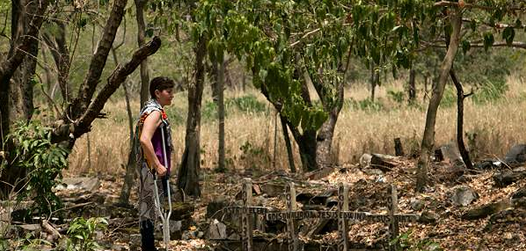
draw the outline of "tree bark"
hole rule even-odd
[[[200,162],[200,129],[201,113],[200,113],[205,74],[205,67],[204,62],[206,55],[206,38],[202,35],[198,41],[194,50],[196,57],[194,77],[194,82],[188,86],[188,112],[186,133],[185,140],[185,148],[179,170],[177,182],[178,188],[182,189],[187,195],[200,197],[201,193],[199,182]]]
[[[145,35],[146,33],[144,15],[144,7],[148,0],[135,0],[136,10],[136,19],[138,27],[138,32],[137,39],[139,47],[145,43]],[[148,64],[147,59],[141,63],[140,74],[141,78],[140,105],[141,109],[144,104],[150,97],[149,92],[149,77]]]
[[[280,119],[284,137],[284,140],[286,145],[288,160],[290,169],[292,173],[296,173],[296,169],[294,160],[292,148],[290,139],[288,131],[288,127],[286,121],[286,120],[280,113],[279,115]]]
[[[464,101],[466,97],[464,93],[462,85],[456,76],[455,72],[452,67],[450,71],[450,75],[457,90],[457,136],[456,134],[458,148],[461,155],[464,163],[468,169],[473,169],[473,165],[470,158],[469,153],[466,148],[463,137],[464,107]]]
[[[217,78],[218,76],[217,86],[217,90],[218,120],[218,140],[219,138],[218,147],[218,171],[226,171],[225,160],[225,115],[224,92],[224,83],[225,63],[223,59],[221,59],[219,64]]]
[[[124,14],[124,9],[127,3],[127,0],[115,0],[109,17],[103,30],[103,34],[101,40],[99,41],[97,49],[90,62],[88,72],[84,80],[79,89],[77,97],[73,100],[68,110],[70,119],[75,120],[81,117],[83,113],[88,107],[95,92],[108,57],[115,39],[116,33],[122,21]]]
[[[137,175],[136,160],[135,143],[134,138],[133,117],[130,104],[129,95],[126,85],[126,83],[123,83],[122,86],[124,90],[126,105],[127,114],[128,114],[129,129],[130,137],[129,135],[130,145],[130,149],[127,163],[126,168],[125,176],[119,199],[119,203],[122,205],[128,205],[132,187]],[[115,64],[118,65],[119,61],[116,54],[116,47],[112,48],[112,53],[114,60]]]
[[[409,89],[408,87],[409,104],[413,104],[416,100],[416,89],[415,80],[416,72],[413,67],[412,65],[411,67],[409,77]]]
[[[375,66],[373,62],[370,63],[371,70],[370,74],[371,74],[370,78],[371,92],[371,101],[373,101],[374,103],[375,97],[376,81],[375,70],[374,68]]]
[[[416,190],[420,192],[423,191],[428,182],[428,172],[429,158],[433,149],[436,119],[437,111],[444,92],[445,85],[457,51],[460,43],[460,34],[462,19],[462,15],[460,10],[456,9],[449,12],[449,19],[453,29],[450,41],[450,45],[444,58],[441,64],[440,73],[438,81],[433,87],[432,95],[427,110],[425,127],[421,147],[421,153],[417,165],[418,169],[417,174]]]
[[[72,100],[71,88],[68,80],[69,76],[69,72],[71,64],[69,51],[67,47],[66,40],[66,28],[64,22],[59,21],[55,21],[58,28],[52,37],[52,35],[45,33],[43,35],[44,41],[49,48],[55,62],[58,74],[58,81],[63,99],[66,103]]]
[[[5,158],[9,164],[15,156],[11,153],[14,146],[14,141],[4,142],[4,137],[12,131],[17,121],[22,121],[26,122],[30,120],[34,111],[33,102],[33,79],[36,68],[36,59],[38,52],[38,43],[37,39],[49,1],[21,0],[12,0],[12,19],[11,28],[12,34],[10,47],[10,51],[6,59],[3,59],[0,64],[0,126],[2,138],[0,144],[0,149],[4,150],[6,154]],[[8,164],[0,174],[0,196],[7,195],[11,188],[8,184],[16,184],[18,179],[26,175],[26,170],[21,168],[15,168]]]
[[[35,58],[28,58],[37,54],[38,50],[38,42],[36,39],[43,21],[44,14],[49,4],[48,0],[38,2],[34,0],[14,0],[12,3],[12,21],[11,26],[12,38],[8,57],[0,62],[0,120],[3,137],[8,134],[15,121],[22,119],[29,120],[33,111],[32,96],[32,85],[29,81],[34,73],[36,65]],[[0,142],[1,149],[9,151],[8,147],[3,142]]]
[[[131,60],[123,65],[119,65],[107,79],[107,83],[100,91],[94,101],[90,103],[89,107],[83,112],[80,118],[72,122],[63,122],[55,126],[52,137],[52,142],[61,142],[69,140],[71,136],[73,141],[85,133],[89,131],[91,124],[99,115],[109,97],[113,94],[124,81],[128,75],[132,73],[140,64],[147,57],[154,54],[161,47],[161,41],[158,37],[154,37],[151,41],[140,48],[133,54]]]
[[[326,167],[335,164],[331,158],[332,144],[335,129],[339,113],[343,106],[343,98],[344,92],[343,83],[337,83],[337,95],[334,106],[328,106],[327,103],[322,100],[326,111],[328,112],[329,116],[327,120],[321,127],[318,132],[317,137],[316,159],[318,167]]]

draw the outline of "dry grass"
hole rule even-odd
[[[364,152],[374,152],[394,154],[393,138],[400,137],[406,154],[418,150],[425,120],[426,104],[421,104],[417,107],[409,107],[397,104],[388,98],[387,91],[393,89],[402,90],[402,82],[396,82],[378,87],[376,95],[385,107],[378,111],[368,111],[345,106],[339,117],[334,140],[335,155],[339,163],[355,162]],[[511,77],[508,82],[509,90],[504,98],[491,104],[480,105],[467,101],[465,109],[465,133],[476,136],[475,141],[464,138],[478,158],[493,157],[502,157],[512,145],[526,142],[526,136],[523,125],[526,120],[526,95],[523,82],[518,78]],[[247,169],[266,171],[272,168],[287,170],[288,166],[286,151],[279,122],[277,126],[278,136],[276,156],[276,167],[272,167],[274,152],[275,113],[268,104],[268,112],[264,113],[247,114],[236,111],[230,111],[225,122],[226,138],[226,155],[229,162],[229,168]],[[106,105],[105,110],[109,114],[109,119],[96,121],[90,134],[91,154],[88,155],[86,135],[79,139],[70,158],[70,168],[66,175],[77,175],[81,173],[94,173],[101,172],[122,175],[124,171],[123,167],[126,162],[129,145],[129,129],[124,100],[114,100]],[[217,152],[217,122],[209,119],[203,121],[201,129],[202,161],[202,168],[212,168],[216,166]],[[172,121],[172,130],[174,134],[175,156],[174,163],[179,163],[184,147],[186,112],[186,93],[178,93],[173,104],[167,112],[181,114],[181,121]],[[446,108],[440,107],[436,127],[436,146],[455,140],[456,106]],[[354,87],[346,90],[346,99],[363,100],[369,95],[367,89],[362,87]],[[247,91],[266,104],[265,99],[256,90]],[[238,97],[245,94],[237,92],[228,92],[226,97]],[[133,100],[134,114],[138,109],[138,100]],[[205,100],[210,100],[210,94],[205,93]],[[296,165],[300,165],[299,159],[296,152]],[[87,157],[91,155],[91,168]],[[293,150],[297,152],[297,145]]]

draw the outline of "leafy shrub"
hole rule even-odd
[[[258,146],[251,144],[248,140],[239,148],[242,152],[240,159],[242,166],[246,169],[260,170],[268,166],[271,160],[270,152],[266,151],[264,147]]]
[[[344,101],[344,105],[350,107],[351,109],[367,111],[373,111],[375,112],[380,111],[384,109],[384,105],[380,102],[371,100],[369,98],[364,100],[356,101],[355,100],[351,98]]]
[[[456,90],[454,87],[446,86],[446,87],[444,91],[443,97],[440,103],[440,106],[446,108],[456,106],[457,98]]]
[[[259,101],[254,95],[249,95],[241,96],[241,97],[226,99],[225,102],[225,118],[228,114],[228,111],[232,111],[236,110],[248,114],[262,113],[267,111],[267,107],[264,103]],[[201,109],[201,115],[204,121],[212,121],[217,120],[218,114],[218,107],[216,103],[212,101],[208,101],[204,103]]]
[[[392,100],[399,104],[403,103],[404,99],[404,93],[403,91],[389,90],[387,92],[388,97]]]
[[[486,84],[482,85],[478,91],[476,91],[473,97],[473,101],[478,104],[484,104],[489,102],[496,101],[503,97],[506,92],[508,89],[508,87],[506,83],[503,79],[500,79],[491,81],[490,80],[486,81]]]
[[[80,217],[74,219],[71,223],[67,232],[69,238],[67,241],[67,250],[70,251],[78,250],[87,251],[97,250],[101,249],[100,245],[95,241],[95,234],[97,230],[103,230],[107,228],[108,223],[106,219],[100,217],[85,219]]]
[[[218,114],[218,108],[216,103],[212,101],[207,101],[201,108],[201,116],[204,121],[212,121],[217,120]]]
[[[11,168],[18,169],[26,173],[20,183],[25,185],[18,193],[18,199],[21,200],[29,197],[35,201],[35,207],[30,209],[31,213],[49,214],[62,206],[61,200],[56,196],[52,190],[55,186],[59,184],[62,177],[61,173],[63,169],[67,168],[68,164],[67,158],[69,150],[59,145],[51,142],[51,129],[47,127],[42,126],[39,121],[33,120],[27,124],[22,122],[18,123],[14,130],[6,137],[6,143],[11,142],[14,146],[12,153]],[[3,163],[0,171],[4,169],[7,164]]]
[[[258,101],[256,97],[253,95],[248,94],[250,95],[247,95],[236,98],[227,99],[226,103],[226,107],[230,109],[234,108],[242,112],[251,114],[256,113],[261,113],[266,111],[267,109],[266,105],[262,102]]]
[[[182,125],[186,123],[186,117],[187,109],[185,109],[181,107],[169,106],[166,111],[166,113],[168,117],[168,119],[172,126],[173,125]]]

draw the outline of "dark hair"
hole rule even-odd
[[[156,98],[155,94],[155,90],[157,90],[162,91],[170,88],[174,88],[175,84],[175,82],[171,79],[167,77],[156,77],[150,81],[150,84],[149,89],[151,97],[155,99]]]

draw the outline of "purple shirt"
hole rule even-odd
[[[164,163],[164,159],[162,142],[162,133],[161,135],[162,126],[159,126],[154,133],[154,134],[151,140],[155,153],[157,157],[161,164],[167,168],[167,172],[169,175],[171,168],[171,157],[170,150],[168,146],[166,146],[167,158],[168,164]]]

